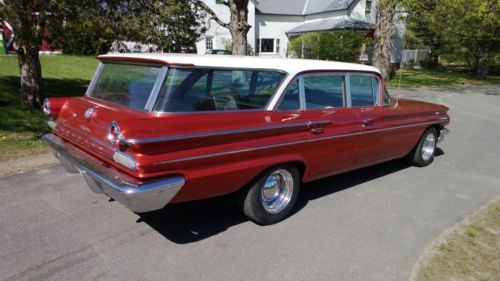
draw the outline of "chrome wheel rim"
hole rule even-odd
[[[288,170],[280,169],[275,171],[267,177],[261,189],[261,196],[262,204],[264,208],[268,213],[275,214],[285,209],[288,205],[292,197],[293,191],[293,176]]]
[[[425,162],[426,161],[430,160],[434,153],[436,141],[436,136],[432,133],[428,133],[425,137],[424,141],[422,145],[422,158]]]

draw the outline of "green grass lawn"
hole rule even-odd
[[[416,276],[415,280],[420,281],[447,280],[474,280],[495,281],[499,280],[500,274],[500,199],[497,199],[486,208],[477,213],[464,224],[457,227],[443,239],[443,241],[433,247],[430,255],[423,263]]]
[[[458,72],[417,69],[400,69],[391,79],[388,84],[389,87],[420,87],[424,86],[431,87],[456,86],[477,85],[496,84],[500,84],[500,76],[490,76],[484,80],[473,79],[472,76],[466,73]]]
[[[21,106],[20,102],[19,69],[16,56],[0,56],[0,161],[2,161],[21,156],[37,154],[46,151],[46,147],[39,140],[40,136],[50,131],[46,123],[46,118],[40,110],[29,110]],[[83,95],[90,80],[99,62],[93,57],[63,56],[41,56],[43,83],[43,89],[46,97],[67,96],[74,96]]]

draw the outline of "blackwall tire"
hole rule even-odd
[[[437,140],[438,142],[437,130],[433,127],[426,130],[421,137],[417,145],[414,150],[410,153],[409,157],[410,163],[418,167],[423,167],[427,166],[433,162],[436,148]]]
[[[263,173],[237,194],[237,197],[240,208],[247,217],[256,223],[262,225],[268,225],[276,223],[284,219],[289,215],[293,208],[297,199],[300,189],[301,184],[299,171],[295,165],[281,165],[272,168]]]

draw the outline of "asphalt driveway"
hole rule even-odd
[[[229,197],[169,206],[161,211],[140,216],[129,211],[116,202],[88,190],[80,176],[67,174],[58,166],[0,179],[0,280],[287,280],[408,280],[415,263],[426,246],[443,231],[460,221],[468,214],[500,195],[500,86],[476,88],[444,89],[392,90],[392,94],[442,103],[450,106],[451,132],[439,146],[438,155],[431,166],[424,168],[411,167],[400,161],[394,161],[308,184],[304,187],[294,215],[279,224],[265,227],[258,226],[241,216]]]

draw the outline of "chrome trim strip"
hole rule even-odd
[[[296,74],[292,73],[290,74],[289,74],[285,77],[284,78],[281,84],[276,90],[276,91],[270,99],[265,109],[267,111],[275,111],[277,106],[277,105],[288,88],[291,82],[295,79],[296,75]]]
[[[91,97],[91,94],[95,86],[97,79],[99,76],[103,68],[104,64],[101,62],[100,62],[94,74],[90,83],[84,96]]]
[[[229,151],[209,154],[182,158],[176,159],[153,163],[153,165],[159,165],[168,164],[201,159],[216,157],[240,153],[280,147],[291,145],[320,141],[339,138],[352,136],[356,136],[373,133],[382,132],[390,130],[409,128],[440,123],[440,122],[426,122],[422,123],[401,126],[363,132],[353,132],[339,135],[309,139],[297,141],[276,144],[258,147],[247,148],[243,149]]]
[[[306,110],[306,106],[305,89],[304,77],[303,75],[298,78],[299,90],[299,102],[300,110]]]
[[[305,127],[306,129],[312,126],[317,126],[326,125],[332,122],[328,120],[323,120],[321,121],[316,121],[302,122],[289,124],[269,126],[264,126],[251,128],[237,129],[228,130],[211,132],[202,133],[198,133],[179,135],[168,136],[152,138],[138,139],[123,139],[121,143],[132,144],[139,144],[161,142],[187,139],[207,137],[220,136],[233,134],[248,133],[262,132],[263,131],[280,129],[300,127]]]
[[[347,108],[351,108],[352,106],[350,83],[350,73],[346,73],[345,76],[345,87],[347,102]]]
[[[148,112],[152,112],[158,96],[162,86],[166,78],[168,72],[168,68],[167,66],[163,66],[158,75],[156,79],[156,81],[150,94],[145,106],[144,110]]]
[[[114,151],[118,148],[114,147],[110,146],[110,145],[100,141],[100,140],[97,139],[88,135],[81,131],[74,128],[68,126],[63,123],[55,121],[56,126],[60,126],[64,127],[64,128],[75,132],[81,135],[86,137],[88,139],[110,150],[110,151]],[[72,138],[71,139],[73,140],[80,143],[79,141]],[[83,142],[82,145],[84,145]]]

